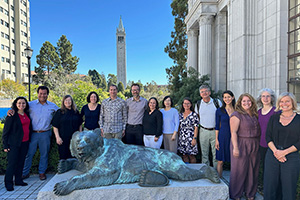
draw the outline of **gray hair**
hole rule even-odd
[[[258,107],[263,107],[263,104],[261,100],[262,93],[267,92],[270,94],[271,98],[271,105],[274,106],[276,102],[276,98],[275,93],[272,89],[268,88],[264,88],[259,91],[259,96],[257,98],[257,103]]]
[[[292,107],[293,111],[297,111],[298,110],[297,107],[297,101],[295,95],[289,92],[284,92],[280,94],[277,100],[276,104],[276,108],[275,110],[276,112],[280,110],[280,108],[279,104],[282,98],[287,96],[291,98],[292,102]]]
[[[210,87],[207,85],[204,84],[200,86],[199,89],[199,93],[201,89],[208,89],[206,90],[210,91]]]

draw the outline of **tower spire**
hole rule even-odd
[[[118,32],[125,32],[125,31],[122,20],[121,16],[120,14],[120,18],[119,25],[117,29]]]

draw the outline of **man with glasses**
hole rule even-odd
[[[209,86],[205,85],[201,85],[199,88],[201,98],[202,98],[195,106],[195,111],[199,116],[199,126],[200,130],[199,135],[199,139],[201,148],[202,156],[202,163],[206,163],[209,167],[209,148],[211,148],[213,158],[212,159],[214,168],[218,167],[217,166],[216,154],[215,145],[215,128],[216,124],[215,119],[215,113],[217,109],[218,108],[223,105],[219,99],[214,99],[210,97],[211,93]]]
[[[126,101],[127,105],[128,117],[128,124],[126,125],[125,140],[126,144],[144,145],[143,140],[143,130],[142,121],[144,114],[145,111],[147,107],[147,100],[144,98],[139,96],[140,90],[140,86],[137,84],[132,84],[131,88],[131,92],[133,96]]]

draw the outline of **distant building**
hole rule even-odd
[[[0,58],[1,56],[0,65],[0,81],[4,79],[9,79],[23,83],[28,83],[28,61],[24,52],[24,49],[28,46],[30,46],[30,29],[29,0],[0,0],[0,30],[1,34],[0,41]]]
[[[300,7],[300,2],[295,0],[281,0],[277,1],[255,0],[188,0],[188,14],[185,20],[187,26],[188,44],[188,50],[187,67],[196,69],[202,75],[209,74],[211,78],[212,89],[219,90],[231,89],[237,97],[242,93],[247,92],[255,96],[257,95],[259,90],[266,87],[273,89],[277,95],[285,91],[293,92],[296,96],[299,103],[300,101]]]
[[[116,40],[117,46],[117,84],[120,82],[122,82],[124,86],[125,89],[126,87],[127,82],[126,75],[126,35],[125,30],[121,17],[120,18],[119,25],[116,32],[116,36],[117,42]]]

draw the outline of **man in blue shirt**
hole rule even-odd
[[[50,144],[52,132],[51,129],[51,122],[55,112],[58,110],[58,106],[50,101],[47,101],[49,90],[46,86],[39,86],[37,90],[38,94],[38,99],[33,101],[29,102],[29,108],[30,116],[32,123],[33,131],[30,142],[28,152],[26,157],[24,166],[23,171],[23,179],[29,177],[30,167],[31,169],[32,161],[33,157],[37,149],[37,145],[39,147],[40,155],[39,167],[38,172],[39,170],[39,176],[40,180],[45,180],[46,178],[45,172],[47,168],[48,164],[48,155],[50,148]]]

